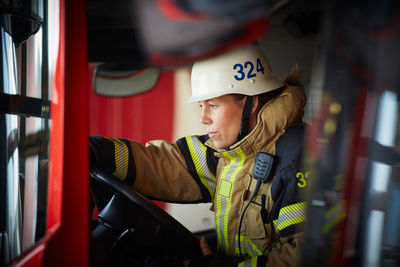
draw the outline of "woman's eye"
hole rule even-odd
[[[209,105],[210,107],[210,109],[214,109],[218,106],[216,105]]]

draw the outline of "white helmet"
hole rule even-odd
[[[260,49],[256,45],[251,45],[216,57],[197,62],[193,66],[191,74],[191,81],[192,95],[188,102],[194,102],[213,98],[228,94],[241,94],[251,96],[260,94],[280,88],[285,84],[277,79],[272,72],[268,61]]]

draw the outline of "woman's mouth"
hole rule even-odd
[[[217,132],[208,132],[209,137],[212,138],[216,135]]]

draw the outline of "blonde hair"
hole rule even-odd
[[[304,85],[301,80],[303,77],[305,73],[305,70],[301,68],[296,64],[292,69],[291,71],[286,77],[283,82],[284,82],[286,86],[294,86],[299,87],[304,89]]]

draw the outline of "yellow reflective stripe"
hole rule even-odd
[[[118,139],[114,138],[106,138],[109,140],[113,142],[115,150],[115,162],[116,168],[113,174],[115,176],[121,180],[125,180],[127,176],[129,156],[128,149],[127,145]]]
[[[323,229],[323,232],[326,234],[337,224],[346,217],[346,214],[344,210],[345,203],[344,200],[342,200],[337,203],[331,208],[326,212],[326,219],[327,223],[325,225]]]
[[[283,229],[292,225],[300,223],[305,221],[306,206],[306,202],[301,202],[299,203],[287,206],[281,209],[279,213],[278,221],[276,227],[277,230],[280,231]]]
[[[222,196],[219,194],[217,194],[216,197],[216,212],[215,210],[216,222],[217,239],[219,246],[220,244],[221,250],[224,246],[223,245],[225,238],[224,240],[223,229],[224,231],[223,221],[224,217],[223,216],[224,211],[222,208]],[[226,165],[223,170],[221,176],[221,177],[225,177],[227,172],[230,167],[230,165]]]
[[[206,159],[206,155],[207,147],[200,142],[197,137],[193,136],[186,137],[186,141],[188,145],[190,154],[195,166],[198,175],[202,184],[206,187],[210,194],[212,200],[214,199],[216,179],[215,177],[209,169],[207,163]]]
[[[229,252],[228,225],[228,221],[229,213],[231,206],[231,192],[227,197],[227,185],[223,186],[220,185],[224,184],[231,183],[231,188],[233,188],[235,179],[237,174],[243,166],[245,158],[243,151],[239,147],[234,150],[225,152],[223,154],[228,160],[229,158],[229,163],[225,166],[221,174],[220,182],[218,186],[218,192],[216,195],[216,211],[215,211],[218,242],[219,247],[225,251],[225,252]],[[225,181],[224,183],[221,181]]]
[[[305,202],[301,202],[299,203],[298,203],[291,205],[285,207],[280,210],[279,215],[280,216],[281,216],[287,213],[298,210],[302,210],[305,209],[306,205],[306,203]]]
[[[257,261],[258,257],[253,257],[243,262],[241,262],[237,265],[240,267],[257,267]]]
[[[240,237],[241,243],[241,248],[242,254],[247,254],[253,257],[255,256],[262,255],[264,254],[258,249],[258,248],[251,240],[246,237],[241,235]],[[238,235],[235,235],[235,252],[236,254],[240,254],[238,242]]]
[[[285,228],[290,226],[296,224],[303,222],[304,222],[306,217],[304,216],[300,216],[300,217],[289,219],[283,222],[278,225],[278,230],[280,231]]]

